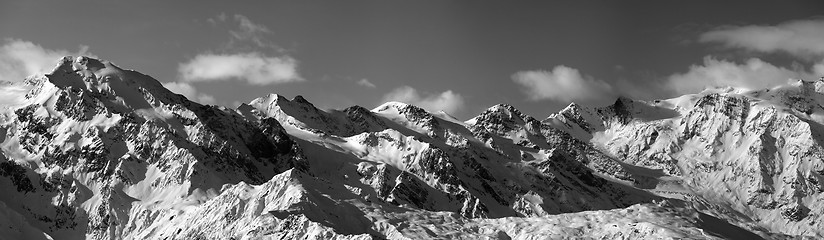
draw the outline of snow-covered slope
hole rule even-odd
[[[0,198],[8,207],[26,217],[30,224],[49,234],[63,239],[86,238],[109,238],[140,229],[125,229],[128,223],[138,220],[140,215],[150,215],[159,210],[180,208],[201,202],[220,191],[224,184],[248,183],[261,184],[276,174],[299,165],[303,158],[296,144],[291,141],[277,122],[251,122],[229,110],[198,104],[170,92],[154,79],[134,71],[124,70],[107,62],[85,57],[61,59],[54,71],[27,79],[27,85],[15,87],[29,89],[27,93],[3,104],[3,122],[0,127],[3,155],[4,178],[0,178],[0,187],[4,192]]]
[[[590,138],[593,144],[626,163],[661,170],[663,175],[655,190],[670,196],[690,200],[700,199],[724,212],[728,218],[743,218],[754,221],[770,231],[794,235],[821,236],[824,182],[824,149],[822,145],[824,102],[824,81],[810,82],[799,80],[772,89],[750,90],[729,88],[709,89],[700,93],[671,99],[648,102],[619,99],[615,104],[602,108],[591,108],[586,110],[596,116],[580,123],[554,115],[544,121],[572,125],[567,131],[587,134],[578,134],[582,139]],[[583,131],[587,125],[604,127]]]
[[[253,100],[248,115],[284,119],[287,131],[304,141],[303,147],[307,149],[322,146],[331,150],[322,155],[306,152],[312,166],[327,165],[334,159],[349,159],[344,163],[335,163],[332,170],[317,174],[332,177],[343,175],[360,176],[360,179],[341,179],[341,181],[368,184],[380,200],[392,204],[409,205],[424,210],[457,212],[468,217],[540,216],[548,214],[597,209],[609,209],[650,201],[654,196],[625,185],[606,180],[587,167],[588,160],[578,160],[573,153],[550,146],[541,132],[540,123],[532,119],[535,125],[529,133],[521,132],[516,133],[490,132],[485,128],[494,122],[511,121],[509,116],[485,114],[470,123],[456,121],[444,114],[435,115],[415,106],[396,102],[386,103],[363,115],[374,126],[383,126],[383,130],[362,129],[362,133],[350,137],[336,136],[328,131],[317,133],[303,130],[306,122],[294,122],[285,110],[293,101],[269,101],[270,97]],[[487,139],[475,137],[488,135],[510,140],[500,145],[493,146],[486,143]],[[532,144],[527,147],[515,144],[520,138],[529,139],[540,145]],[[357,173],[341,173],[339,169],[357,169]],[[610,161],[618,171],[623,171],[620,164]],[[513,122],[523,127],[524,120]],[[302,117],[309,120],[316,117]],[[260,105],[266,101],[270,105]],[[509,106],[514,113],[518,111]]]
[[[233,109],[202,105],[166,90],[156,79],[96,58],[62,58],[52,72],[27,78],[24,84],[0,83],[0,239],[477,239],[533,239],[582,238],[605,239],[737,239],[782,238],[791,235],[820,236],[822,165],[821,161],[822,83],[801,82],[771,90],[753,91],[718,89],[667,100],[644,102],[621,98],[611,106],[595,108],[574,104],[542,121],[505,104],[494,105],[469,121],[461,121],[444,112],[430,113],[416,106],[397,102],[386,103],[371,110],[357,106],[339,110],[320,110],[300,95],[290,100],[274,93]]]
[[[350,107],[343,110],[333,110],[329,112],[317,108],[301,96],[296,96],[293,100],[289,100],[280,95],[274,94],[268,96],[256,99],[248,104],[243,104],[238,107],[238,112],[245,115],[249,118],[259,120],[263,117],[271,117],[282,123],[286,124],[300,130],[322,135],[349,136],[368,131],[378,131],[386,128],[381,122],[369,113],[369,110],[359,106]]]

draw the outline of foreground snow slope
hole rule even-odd
[[[766,91],[717,90],[650,103],[621,98],[609,107],[594,108],[573,104],[542,122],[505,103],[493,106],[464,123],[445,113],[431,113],[412,105],[392,101],[371,110],[357,106],[339,110],[320,110],[301,96],[290,100],[273,93],[232,109],[198,104],[171,92],[151,77],[91,57],[62,58],[52,73],[27,78],[24,84],[0,84],[0,218],[0,238],[70,239],[498,239],[594,238],[599,239],[738,239],[781,238],[790,235],[819,236],[821,166],[819,84],[804,83]]]
[[[676,206],[664,201],[657,204],[640,204],[621,209],[581,212],[539,217],[467,218],[453,212],[436,212],[388,205],[363,200],[351,186],[324,181],[297,170],[290,170],[275,177],[268,183],[257,186],[242,184],[226,190],[219,196],[195,208],[188,209],[182,214],[169,214],[170,221],[154,224],[148,235],[134,236],[141,238],[162,238],[169,236],[192,238],[207,236],[211,238],[249,238],[254,236],[274,238],[335,239],[368,239],[377,238],[404,239],[567,239],[573,238],[612,239],[712,239],[732,237],[760,238],[756,234],[701,213],[679,201]]]

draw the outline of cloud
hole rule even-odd
[[[265,56],[259,53],[253,52],[251,53],[229,54],[201,54],[187,62],[180,64],[178,70],[181,80],[190,82],[209,81],[243,80],[255,85],[261,85],[303,81],[297,71],[297,61],[288,56],[276,57]]]
[[[179,80],[185,82],[197,82],[237,80],[244,81],[254,85],[263,85],[303,81],[297,70],[298,62],[293,58],[284,54],[267,54],[267,52],[281,52],[278,46],[268,41],[267,36],[274,33],[263,24],[256,23],[244,15],[237,14],[230,16],[222,13],[205,21],[215,25],[223,23],[237,24],[229,30],[229,42],[216,52],[207,52],[199,54],[178,66]]]
[[[192,85],[188,83],[176,82],[168,82],[163,84],[164,87],[173,92],[184,95],[187,99],[198,102],[202,104],[214,104],[217,102],[213,96],[201,93],[198,93],[196,89]]]
[[[264,25],[255,23],[245,16],[239,14],[235,14],[234,19],[239,25],[239,29],[230,31],[233,40],[246,41],[250,41],[255,44],[259,47],[272,47],[276,48],[275,44],[270,43],[265,40],[265,36],[274,33]]]
[[[239,14],[234,14],[231,18],[224,13],[222,13],[213,18],[208,18],[206,21],[213,25],[217,26],[218,24],[230,22],[237,25],[233,26],[231,30],[229,30],[230,39],[225,48],[240,48],[250,43],[256,47],[263,48],[269,48],[279,50],[279,47],[266,39],[268,35],[272,35],[274,33],[266,26],[252,21],[249,17]]]
[[[704,33],[699,37],[699,41],[704,42],[716,42],[724,44],[726,47],[747,49],[747,50],[766,53],[779,52],[784,52],[794,56],[808,59],[824,56],[824,19],[813,19],[811,20],[799,20],[791,21],[772,26],[759,25],[737,26],[726,26]]]
[[[614,100],[617,94],[609,83],[582,74],[576,69],[560,65],[550,71],[542,70],[517,72],[512,77],[513,81],[521,86],[523,92],[527,95],[528,99],[533,101],[546,100],[552,100],[566,102],[577,101],[575,100],[593,102],[610,101]]]
[[[817,80],[824,72],[824,63],[817,63],[809,71],[802,68],[790,69],[774,65],[757,58],[752,58],[748,59],[742,63],[737,63],[724,60],[719,60],[706,55],[702,65],[693,65],[687,72],[674,74],[668,77],[666,85],[679,94],[696,93],[708,87],[722,87],[727,86],[751,89],[759,89],[772,87],[786,83],[788,79],[794,79]]]
[[[364,78],[356,82],[359,85],[370,88],[376,88],[376,85],[371,82],[367,79]]]
[[[227,20],[227,16],[225,13],[221,13],[214,18],[208,18],[206,21],[214,25],[216,25],[220,22],[224,22]]]
[[[0,48],[0,80],[7,81],[20,81],[27,77],[35,74],[48,72],[53,69],[61,57],[72,55],[78,56],[79,55],[93,56],[88,51],[88,46],[81,45],[78,51],[74,52],[70,52],[66,50],[55,50],[47,49],[31,42],[17,39],[4,39],[5,43]]]
[[[464,107],[464,100],[462,96],[450,90],[448,90],[439,94],[432,94],[422,95],[415,89],[409,86],[402,86],[391,91],[383,97],[383,101],[396,101],[411,104],[425,109],[430,112],[443,111],[451,113],[455,113]]]

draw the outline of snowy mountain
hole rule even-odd
[[[684,188],[672,197],[690,201],[706,201],[729,217],[746,218],[771,231],[793,235],[821,235],[822,200],[824,165],[822,148],[824,89],[824,81],[810,82],[799,80],[789,84],[771,89],[747,90],[728,88],[707,90],[697,94],[648,103],[621,99],[611,106],[588,110],[602,117],[598,124],[609,126],[603,131],[592,131],[592,143],[628,164],[661,170],[669,178],[679,182]]]
[[[199,104],[167,90],[157,80],[135,71],[122,69],[108,62],[86,57],[62,58],[52,72],[27,78],[22,84],[0,84],[0,239],[508,239],[583,238],[606,239],[767,239],[805,236],[821,239],[822,191],[824,187],[823,137],[824,129],[824,82],[798,82],[766,90],[712,89],[697,94],[649,102],[620,98],[610,106],[592,107],[573,104],[541,121],[507,104],[495,105],[465,123],[443,112],[432,113],[407,103],[389,102],[370,110],[356,105],[342,110],[320,110],[300,95],[290,100],[274,93],[233,109]]]

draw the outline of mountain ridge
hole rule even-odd
[[[370,110],[356,105],[342,110],[320,110],[300,95],[290,100],[273,93],[233,109],[199,104],[167,90],[156,79],[91,57],[62,58],[53,72],[0,88],[11,100],[0,102],[0,189],[10,194],[0,197],[0,214],[9,219],[24,219],[7,225],[31,235],[58,239],[189,238],[332,238],[345,239],[488,238],[492,239],[587,236],[595,238],[782,238],[792,236],[820,237],[821,201],[816,200],[824,188],[824,148],[821,144],[824,82],[800,81],[766,90],[716,89],[664,100],[640,101],[622,97],[606,107],[589,107],[574,103],[541,121],[508,104],[497,104],[464,123],[445,113],[431,113],[410,104],[389,102]],[[598,228],[591,225],[615,223],[616,228]],[[749,188],[730,188],[727,181]]]

